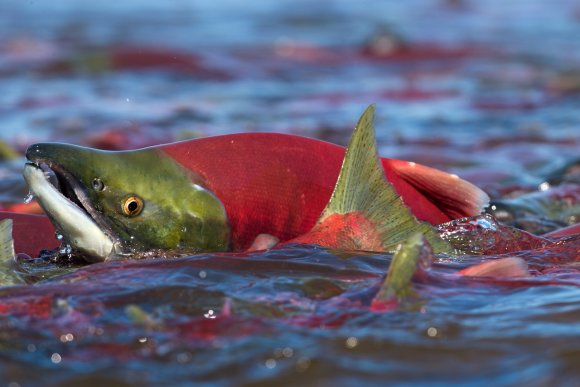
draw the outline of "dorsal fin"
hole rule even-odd
[[[396,192],[392,184],[387,181],[377,150],[373,123],[375,107],[371,105],[365,111],[359,120],[349,143],[340,173],[333,193],[317,224],[321,224],[332,215],[336,214],[345,215],[351,213],[359,213],[373,225],[381,244],[383,251],[393,251],[400,243],[416,233],[422,233],[436,252],[451,252],[452,248],[442,239],[431,225],[418,221]],[[364,250],[366,246],[358,246]],[[375,247],[368,250],[376,250]]]

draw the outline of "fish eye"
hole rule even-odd
[[[105,188],[104,184],[101,179],[97,178],[94,178],[92,182],[92,186],[94,190],[99,191],[101,191]]]
[[[143,203],[142,199],[136,196],[131,196],[126,198],[123,203],[122,208],[124,215],[129,216],[127,217],[132,217],[136,216],[140,214],[143,208]]]

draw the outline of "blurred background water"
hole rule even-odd
[[[580,83],[580,4],[575,1],[426,0],[394,1],[170,1],[135,0],[90,2],[69,0],[37,1],[0,1],[0,139],[20,155],[34,141],[64,141],[107,149],[129,149],[200,136],[249,131],[275,131],[310,136],[345,145],[359,115],[369,103],[377,103],[377,136],[382,155],[412,160],[456,173],[485,189],[512,216],[502,219],[539,234],[576,223],[579,215]],[[356,295],[378,284],[391,258],[388,254],[348,256],[316,248],[298,247],[251,255],[241,264],[235,257],[205,256],[178,261],[152,261],[97,265],[52,278],[46,266],[29,268],[34,285],[0,289],[0,376],[9,385],[187,385],[193,381],[218,385],[270,384],[357,385],[362,384],[575,385],[580,375],[580,302],[577,237],[564,245],[561,252],[522,251],[537,277],[525,283],[430,282],[418,285],[423,301],[409,310],[375,313]],[[23,158],[0,163],[0,202],[5,208],[20,203],[27,192],[20,174]],[[439,258],[433,270],[435,277],[490,257]],[[215,318],[231,301],[234,315]]]
[[[0,59],[2,122],[2,137],[20,137],[20,142],[64,136],[65,128],[91,132],[111,127],[151,125],[164,136],[176,127],[198,130],[208,134],[254,130],[299,131],[316,136],[322,125],[330,130],[351,126],[365,104],[377,102],[380,116],[389,127],[413,135],[446,135],[472,142],[475,133],[495,131],[512,132],[523,126],[549,124],[551,131],[570,136],[576,123],[570,99],[554,105],[553,100],[578,89],[578,65],[580,61],[578,6],[574,1],[560,1],[557,8],[543,1],[485,2],[452,1],[364,2],[332,1],[314,4],[306,1],[248,2],[149,1],[101,2],[24,2],[7,0],[0,5],[0,26],[2,55]],[[166,58],[135,59],[143,48],[165,50]],[[425,93],[413,97],[408,91],[409,87]],[[380,137],[386,143],[393,137],[392,131]]]

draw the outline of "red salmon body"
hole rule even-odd
[[[204,138],[164,145],[160,149],[201,178],[203,184],[221,200],[228,215],[232,232],[232,249],[237,250],[247,248],[258,234],[265,233],[277,236],[282,241],[294,238],[311,230],[329,201],[337,180],[345,154],[345,148],[319,140],[284,134],[266,133],[246,133]],[[437,224],[461,217],[478,215],[487,197],[474,186],[452,175],[410,162],[383,158],[382,163],[387,178],[418,219]]]

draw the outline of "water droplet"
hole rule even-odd
[[[182,352],[177,355],[177,362],[183,364],[191,361],[192,360],[192,356],[191,353],[187,352]]]
[[[199,275],[199,277],[203,279],[207,277],[207,273],[203,270],[201,270],[198,275]]]
[[[29,192],[27,196],[24,199],[24,203],[27,204],[31,203],[34,198],[34,194],[31,192]]]
[[[356,337],[352,336],[348,338],[347,337],[346,343],[346,347],[350,349],[355,348],[358,344],[358,340]]]
[[[210,319],[215,319],[217,317],[215,313],[211,308],[207,313],[204,314],[204,317]]]
[[[72,247],[68,244],[67,244],[63,246],[62,247],[59,251],[60,254],[65,255],[69,255],[69,257],[72,253]]]
[[[65,342],[70,342],[74,340],[74,335],[72,333],[68,333],[66,334],[62,334],[60,337],[60,341],[64,343]]]
[[[62,358],[60,354],[58,353],[53,353],[51,356],[51,361],[55,364],[59,364],[62,360]]]
[[[540,191],[548,191],[546,190],[550,189],[550,184],[547,182],[543,182],[538,186],[540,187],[538,187]]]
[[[35,352],[36,350],[36,346],[33,344],[28,344],[27,349],[30,352]]]
[[[307,370],[310,366],[311,364],[311,360],[308,358],[300,358],[296,363],[296,368],[298,371],[303,372]]]
[[[436,337],[438,333],[437,329],[434,327],[429,327],[427,330],[427,335],[430,337]]]
[[[87,330],[90,335],[102,335],[104,332],[103,328],[93,326],[89,326]]]
[[[56,239],[60,241],[63,240],[64,236],[63,238],[63,235],[57,232],[56,234],[55,232],[55,235]]]
[[[282,352],[283,356],[289,358],[293,356],[294,352],[292,348],[291,347],[287,347],[282,350]]]
[[[276,360],[271,358],[265,361],[265,364],[266,368],[271,369],[275,368],[276,366]]]
[[[487,218],[479,218],[476,220],[476,224],[481,227],[481,228],[490,230],[495,231],[497,230],[497,228],[493,221]]]

